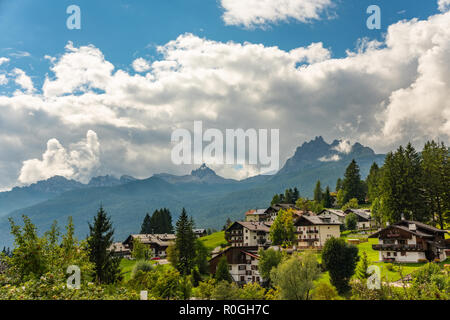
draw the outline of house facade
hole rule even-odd
[[[373,249],[379,251],[379,261],[395,262],[414,263],[426,261],[431,261],[438,259],[442,261],[449,257],[450,250],[450,245],[445,239],[445,235],[447,231],[438,229],[434,227],[415,221],[402,220],[402,221],[387,227],[370,236],[370,238],[378,238],[378,244],[373,245]]]
[[[371,218],[371,215],[370,210],[366,209],[348,209],[344,212],[346,216],[347,215],[351,213],[354,213],[357,217],[357,230],[368,230],[376,228],[376,221]]]
[[[316,215],[321,216],[329,216],[334,220],[336,220],[344,224],[345,222],[346,213],[344,211],[335,209],[325,209]]]
[[[175,243],[176,236],[173,234],[139,234],[135,235],[130,235],[122,244],[131,251],[133,250],[133,240],[138,239],[142,243],[150,247],[153,257],[165,258],[167,255],[166,251],[169,245],[171,245]]]
[[[269,238],[270,228],[270,223],[266,222],[245,222],[237,221],[232,224],[225,232],[225,237],[226,239],[232,247],[255,247],[268,245],[270,242]]]
[[[333,237],[338,239],[340,236],[340,227],[342,223],[330,217],[324,215],[320,216],[311,214],[310,215],[304,214],[297,219],[294,224],[296,229],[297,247],[299,249],[305,249],[310,248],[321,249],[327,240]]]
[[[238,247],[229,247],[224,251],[214,256],[209,260],[210,270],[210,274],[215,274],[219,261],[225,257],[229,267],[229,271],[234,281],[241,286],[248,283],[256,283],[261,284],[263,280],[259,273],[258,266],[259,258],[258,253],[258,247],[248,247],[244,248]]]

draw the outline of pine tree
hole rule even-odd
[[[293,201],[294,205],[295,203],[300,197],[300,193],[297,187],[294,187],[293,194]]]
[[[151,219],[150,215],[147,213],[143,221],[141,228],[141,234],[152,234],[153,232],[152,228]]]
[[[217,282],[223,281],[232,282],[232,278],[230,273],[227,261],[228,260],[224,257],[220,259],[216,269],[215,278]]]
[[[108,250],[113,242],[114,229],[112,228],[112,224],[107,214],[101,206],[94,220],[94,225],[89,224],[90,235],[87,240],[89,251],[89,257],[91,262],[94,263],[94,278],[99,283],[106,283],[104,284],[114,283],[121,280],[120,259],[116,257]]]
[[[366,182],[368,190],[368,194],[367,194],[369,202],[372,203],[379,195],[380,169],[378,165],[374,162],[371,167],[370,170],[369,174],[366,180]]]
[[[354,198],[358,199],[358,203],[364,203],[365,197],[363,190],[363,186],[361,182],[360,171],[359,167],[354,158],[348,167],[347,167],[342,184],[342,188],[345,193],[344,199],[344,203],[347,203],[350,199]]]
[[[371,275],[371,274],[367,272],[368,269],[370,265],[370,263],[368,259],[367,254],[368,253],[364,252],[362,253],[362,257],[357,267],[356,271],[356,275],[358,279],[363,281],[368,279]]]
[[[272,206],[276,205],[280,203],[280,198],[278,194],[274,195],[273,199],[272,197],[271,206]]]
[[[342,179],[340,178],[338,178],[336,184],[336,186],[335,191],[337,192],[342,189]]]
[[[423,181],[424,199],[428,207],[433,213],[433,220],[437,220],[438,223],[441,229],[444,229],[446,221],[444,213],[450,209],[450,201],[449,197],[450,191],[450,169],[449,152],[447,148],[444,144],[439,145],[434,141],[426,142],[422,155],[422,161],[421,165],[423,172]]]
[[[180,216],[176,224],[176,235],[175,248],[178,255],[178,263],[176,267],[182,275],[189,275],[191,272],[194,266],[195,254],[196,256],[195,243],[196,238],[193,230],[193,222],[192,218],[189,218],[187,214],[185,209],[183,208]]]
[[[322,200],[324,209],[325,208],[331,208],[332,206],[332,200],[330,192],[330,190],[329,186],[327,186],[325,191],[323,195],[323,199]]]
[[[321,183],[319,179],[316,184],[316,186],[314,190],[314,201],[321,203],[320,202],[322,201],[323,191],[321,187]]]

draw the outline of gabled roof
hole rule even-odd
[[[243,227],[252,231],[257,231],[270,232],[270,224],[265,222],[252,222],[237,221],[232,224],[232,226],[231,224],[227,230],[237,224],[241,225]]]
[[[342,223],[336,220],[326,218],[326,217],[314,215],[302,215],[296,222],[296,223],[302,220],[303,219],[307,220],[309,222],[314,225],[341,225]]]
[[[346,215],[344,211],[335,209],[326,209],[322,210],[319,214],[318,212],[318,215],[321,215],[328,212],[336,215],[340,217],[345,217]]]
[[[262,215],[266,214],[267,209],[252,209],[248,211],[244,214],[247,215]]]
[[[168,246],[174,242],[176,238],[177,237],[173,234],[133,234],[135,235],[130,235],[124,242],[124,244],[134,239],[138,239],[141,243],[146,244],[151,244],[153,243],[163,247]]]
[[[370,214],[367,210],[359,209],[348,209],[344,212],[347,213],[347,214],[351,212],[354,213],[361,218],[367,221],[369,221],[371,218]]]
[[[421,222],[408,220],[402,220],[394,224],[397,225],[404,225],[408,226],[410,224],[415,224],[418,228],[426,230],[433,233],[447,233],[447,231],[446,230],[442,230],[429,225],[425,224]]]

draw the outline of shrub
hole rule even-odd
[[[137,261],[133,269],[132,276],[134,277],[138,271],[147,272],[149,272],[153,270],[153,266],[151,262],[144,260],[141,260]]]

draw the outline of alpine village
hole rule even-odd
[[[448,300],[450,296],[450,238],[447,230],[450,225],[450,173],[449,150],[447,146],[431,141],[426,144],[421,152],[416,151],[410,144],[388,154],[381,165],[373,163],[366,178],[361,177],[359,164],[354,160],[349,163],[343,176],[336,181],[336,186],[324,186],[318,180],[310,199],[302,196],[302,186],[293,186],[274,195],[264,208],[249,208],[242,212],[241,219],[221,221],[222,229],[202,228],[202,221],[195,221],[187,210],[182,209],[174,225],[170,209],[163,208],[145,216],[141,229],[123,239],[116,239],[113,232],[117,226],[104,207],[100,206],[96,216],[89,224],[89,234],[85,240],[77,240],[74,234],[75,227],[70,217],[63,233],[55,223],[46,230],[37,230],[31,219],[24,215],[22,227],[11,219],[10,226],[14,241],[13,249],[5,247],[0,259],[0,299],[143,299],[142,292],[148,300],[361,300]],[[67,268],[73,265],[80,269],[81,279],[76,290],[67,290]]]

